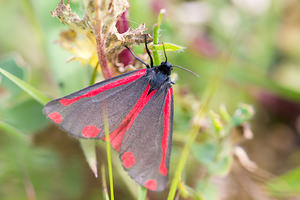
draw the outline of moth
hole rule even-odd
[[[173,65],[167,61],[165,50],[164,51],[166,60],[158,66],[153,66],[153,60],[145,40],[145,47],[150,59],[150,65],[145,63],[140,59],[127,47],[134,57],[144,64],[147,68],[131,71],[123,74],[100,82],[66,96],[50,101],[43,109],[44,114],[57,125],[76,138],[99,139],[105,140],[104,114],[108,121],[110,143],[114,149],[118,152],[124,168],[136,182],[150,190],[157,191],[161,191],[165,189],[168,183],[169,166],[172,142],[174,107],[172,84],[173,84],[170,77],[173,67],[181,67]]]

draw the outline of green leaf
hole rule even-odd
[[[252,106],[245,104],[241,104],[237,110],[235,112],[233,118],[232,116],[233,124],[236,126],[238,126],[244,123],[252,118],[254,114],[254,110]]]
[[[29,137],[21,132],[21,131],[7,123],[2,121],[0,121],[0,130],[4,130],[3,131],[8,133],[15,138],[19,139],[23,141],[23,140],[27,142],[29,142]]]
[[[166,52],[167,51],[174,51],[183,50],[185,47],[178,45],[170,43],[156,44],[151,43],[149,46],[150,51],[151,50],[162,51],[164,50],[163,47],[164,46]]]
[[[46,117],[42,114],[42,110],[43,106],[39,103],[32,99],[28,99],[28,100],[22,102],[13,107],[4,109],[5,110],[1,110],[2,118],[3,119],[12,126],[25,133],[33,133],[45,127],[48,123]]]
[[[201,144],[194,144],[192,148],[192,152],[197,160],[201,163],[207,166],[207,167],[213,163],[216,155],[217,154],[217,150],[216,145],[211,141],[206,142]]]
[[[219,137],[221,136],[222,129],[224,128],[224,127],[220,119],[219,114],[218,116],[215,112],[211,111],[208,113],[210,114],[210,118],[212,122],[212,124],[215,130]]]
[[[1,68],[9,72],[14,75],[20,79],[23,79],[24,77],[24,73],[23,69],[19,67],[19,66],[16,62],[14,57],[12,56],[11,58],[10,56],[6,58],[2,60],[1,60],[0,64]],[[8,90],[9,90],[13,97],[13,98],[19,94],[22,90],[8,79],[9,78],[3,77],[4,78],[0,79],[1,83],[1,87],[3,87]]]
[[[211,181],[206,179],[201,179],[197,184],[196,190],[201,194],[203,200],[217,200],[218,198],[218,191],[216,187]]]
[[[89,166],[93,172],[96,178],[98,177],[97,167],[96,152],[96,142],[95,140],[79,139],[80,144],[82,149],[84,153],[84,155]]]
[[[10,73],[2,68],[0,68],[0,73],[2,74],[13,82],[29,95],[34,99],[40,103],[44,105],[49,101],[50,101],[50,99],[42,94],[37,90],[27,83],[20,79],[16,76]]]
[[[216,175],[223,176],[227,175],[230,170],[231,165],[232,161],[232,160],[231,156],[227,155],[227,156],[222,157],[218,160],[212,165],[209,168],[209,172],[212,174]]]
[[[230,120],[231,122],[231,117],[227,110],[226,106],[223,104],[222,104],[219,109],[220,115],[222,118],[223,119],[224,119],[227,124]]]
[[[295,196],[300,194],[300,167],[297,168],[287,173],[268,182],[267,184],[267,188],[268,190],[271,194],[272,195],[276,197],[286,197]]]
[[[230,169],[231,164],[232,160],[230,155],[228,149],[222,149],[222,151],[219,151],[219,146],[220,144],[215,143],[212,141],[207,141],[207,142],[200,144],[194,144],[192,150],[192,152],[197,160],[198,161],[205,166],[210,174],[216,175],[220,175],[222,176],[227,174]]]

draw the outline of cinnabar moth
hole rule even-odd
[[[162,191],[167,186],[168,180],[169,165],[172,141],[173,121],[173,114],[174,110],[173,99],[172,82],[170,76],[173,67],[167,60],[158,66],[154,66],[151,55],[145,42],[147,52],[151,61],[150,66],[139,59],[130,51],[139,61],[146,65],[147,69],[141,69],[129,72],[100,82],[61,98],[56,99],[51,101],[44,107],[43,112],[54,122],[60,127],[73,136],[78,138],[105,139],[104,117],[104,111],[107,116],[110,133],[110,140],[111,144],[119,153],[124,168],[137,183],[153,191]]]

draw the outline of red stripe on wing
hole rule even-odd
[[[156,92],[157,90],[152,91],[149,95],[148,93],[150,89],[150,84],[148,84],[148,85],[143,93],[135,105],[129,113],[123,120],[118,128],[109,135],[110,141],[112,146],[118,151],[120,151],[121,144],[124,136],[127,130],[128,131],[129,130],[133,123],[136,118],[148,102]],[[105,140],[105,136],[103,139]]]
[[[82,98],[91,97],[95,96],[104,91],[107,90],[123,85],[130,83],[138,79],[144,75],[146,74],[146,69],[142,69],[129,76],[127,76],[119,80],[109,83],[108,84],[90,91],[85,94],[82,95],[71,99],[66,99],[64,98],[58,101],[62,104],[62,105],[67,106],[77,101]]]
[[[166,155],[167,151],[169,135],[170,131],[170,119],[171,105],[171,101],[173,93],[172,88],[170,88],[167,93],[164,109],[164,127],[162,139],[161,143],[162,151],[162,156],[159,169],[160,174],[166,176],[168,172],[168,170],[165,164]]]

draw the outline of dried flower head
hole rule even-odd
[[[57,7],[51,14],[56,17],[64,24],[68,25],[69,29],[65,31],[61,32],[58,42],[62,47],[74,54],[74,56],[69,60],[77,60],[84,64],[88,64],[92,66],[96,66],[98,62],[101,67],[104,77],[108,78],[112,76],[113,71],[117,71],[116,68],[121,66],[117,58],[122,50],[123,50],[125,45],[130,46],[142,43],[144,43],[144,36],[146,28],[144,24],[141,24],[138,28],[134,29],[129,28],[124,32],[117,29],[116,25],[121,16],[128,10],[129,4],[127,0],[84,0],[85,10],[85,14],[82,19],[75,13],[71,11],[69,0],[65,5],[64,0],[61,0]],[[148,40],[151,41],[151,37],[148,35]],[[121,19],[124,20],[124,15]]]

